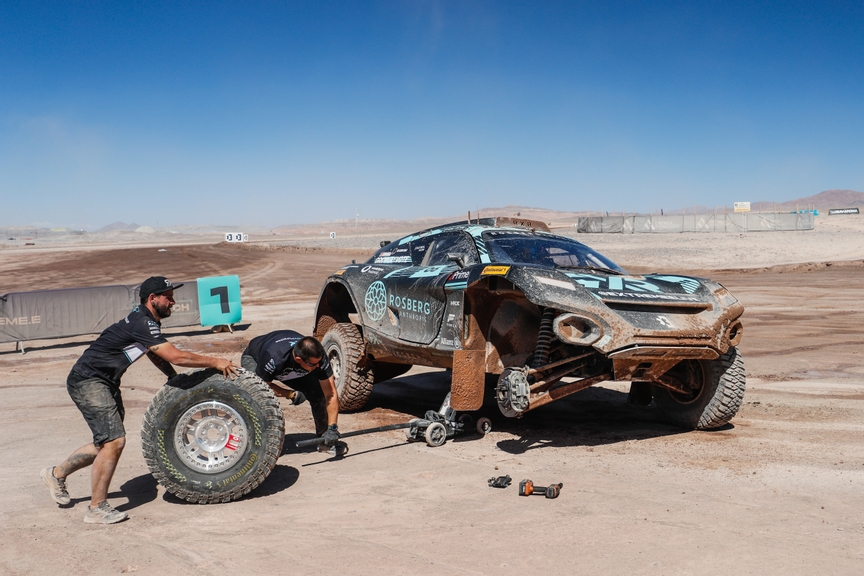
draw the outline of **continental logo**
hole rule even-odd
[[[485,266],[482,272],[482,275],[506,275],[510,268],[510,266]]]
[[[257,460],[258,458],[257,454],[252,453],[249,459],[243,467],[236,473],[228,478],[216,483],[216,486],[221,488],[226,486],[238,480],[250,470]]]
[[[42,323],[41,316],[19,317],[15,317],[11,318],[5,317],[0,316],[0,326],[7,325],[11,326],[36,325]]]

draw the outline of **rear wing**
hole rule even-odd
[[[547,224],[541,221],[521,218],[507,217],[496,217],[494,223],[494,227],[512,227],[527,228],[536,231],[551,232]]]

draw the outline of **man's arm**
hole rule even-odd
[[[338,397],[334,377],[330,376],[327,380],[319,380],[320,385],[325,398],[328,417],[328,425],[337,424],[338,414]]]
[[[173,344],[167,342],[150,347],[150,351],[163,360],[175,365],[194,368],[214,368],[220,370],[224,376],[233,378],[237,373],[235,367],[231,361],[225,359],[200,355],[191,352],[178,350]]]
[[[147,356],[156,367],[166,375],[169,379],[177,375],[177,373],[173,366],[168,362],[160,357],[152,351],[148,351]]]
[[[290,399],[294,397],[295,392],[277,384],[272,381],[267,382],[267,383],[276,396],[285,398]]]

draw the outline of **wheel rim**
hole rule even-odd
[[[337,385],[337,389],[340,387],[342,374],[342,359],[337,347],[333,347],[328,354],[328,360],[330,363],[334,378]]]
[[[229,468],[242,457],[248,447],[248,434],[245,422],[238,412],[230,406],[221,402],[212,401],[201,403],[191,407],[180,418],[175,429],[174,443],[176,451],[186,465],[198,472],[206,474],[214,474]]]
[[[434,423],[429,426],[427,432],[429,441],[434,445],[438,446],[444,443],[446,439],[446,428],[442,424],[438,423]]]
[[[703,389],[705,380],[701,365],[698,361],[691,360],[682,362],[676,369],[675,378],[690,389],[689,393],[684,393],[671,390],[669,392],[671,397],[677,402],[683,404],[690,404],[698,399]]]

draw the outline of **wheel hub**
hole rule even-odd
[[[201,473],[210,474],[216,473],[231,467],[245,452],[248,447],[248,434],[246,424],[238,412],[230,406],[220,402],[210,401],[195,405],[187,410],[180,418],[175,429],[174,444],[177,453],[189,467]]]
[[[530,387],[527,380],[527,376],[523,370],[514,368],[512,369],[507,369],[500,375],[496,390],[496,397],[501,413],[508,417],[516,417],[523,413],[528,409],[530,402]]]

